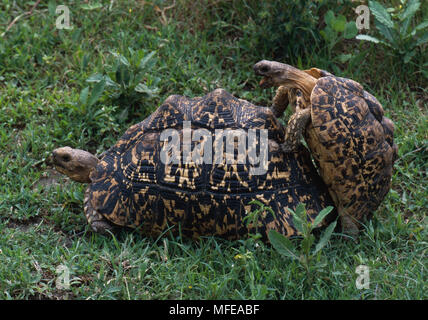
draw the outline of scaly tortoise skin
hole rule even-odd
[[[85,151],[65,147],[57,149],[52,153],[57,170],[81,182],[90,182],[85,195],[84,208],[87,219],[94,230],[103,233],[118,226],[137,228],[145,235],[157,237],[171,227],[171,233],[197,239],[202,236],[217,236],[232,240],[242,238],[258,231],[266,241],[268,231],[273,229],[289,237],[296,234],[288,208],[294,210],[300,202],[304,203],[311,220],[324,208],[333,204],[325,186],[312,163],[309,152],[301,146],[295,153],[284,154],[279,147],[284,141],[284,129],[273,115],[270,108],[260,107],[234,97],[222,89],[218,89],[203,97],[191,98],[175,95],[170,97],[147,119],[129,128],[116,144],[104,153],[87,177],[79,180],[66,169],[77,154],[85,153],[88,157],[94,157]],[[269,141],[267,172],[263,175],[250,175],[248,160],[243,164],[174,164],[164,165],[160,159],[160,151],[165,143],[159,139],[163,129],[177,129],[182,137],[183,121],[191,121],[192,130],[205,128],[215,137],[216,129],[267,129]],[[274,209],[275,217],[267,211],[259,217],[258,222],[247,225],[243,220],[246,214],[258,208],[257,204],[249,204],[254,199]],[[205,140],[201,142],[192,142],[192,149]],[[83,160],[79,160],[77,167],[82,166]],[[334,219],[335,212],[330,214],[330,219]]]
[[[300,136],[302,132],[322,178],[326,184],[338,210],[344,231],[352,235],[357,235],[364,219],[371,217],[389,191],[393,165],[397,155],[397,147],[393,140],[394,125],[391,120],[383,116],[384,112],[382,107],[375,97],[363,89],[360,84],[350,79],[338,77],[317,68],[302,71],[287,65],[272,61],[263,60],[254,66],[256,74],[264,76],[261,85],[265,87],[278,86],[273,106],[275,116],[281,117],[290,101],[296,112],[291,116],[286,129],[285,144],[281,147],[285,151],[293,151],[300,142]]]

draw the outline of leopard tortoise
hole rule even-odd
[[[393,140],[394,125],[391,120],[383,116],[383,108],[375,97],[363,89],[361,85],[353,80],[335,76],[323,70],[315,68],[303,71],[286,64],[273,61],[262,60],[253,66],[255,73],[263,77],[260,83],[262,87],[279,87],[273,101],[273,110],[276,117],[281,117],[289,103],[294,109],[287,126],[285,140],[282,148],[286,153],[295,150],[300,143],[300,137],[302,133],[317,165],[320,174],[326,184],[338,211],[343,230],[350,235],[358,234],[362,221],[372,215],[389,191],[393,164],[397,156],[397,147]]]
[[[268,231],[273,229],[287,236],[296,234],[288,208],[294,210],[299,203],[304,203],[310,219],[314,219],[318,212],[329,205],[334,205],[325,185],[313,165],[308,150],[299,146],[296,152],[284,154],[279,145],[284,142],[284,128],[275,117],[270,108],[258,107],[244,100],[237,99],[223,89],[218,89],[203,97],[189,98],[176,95],[171,96],[153,113],[143,121],[130,127],[116,144],[98,158],[86,151],[64,147],[54,150],[52,157],[56,169],[76,181],[90,184],[85,192],[84,207],[85,215],[90,225],[95,232],[105,233],[121,226],[139,229],[145,236],[157,236],[168,230],[173,233],[193,238],[213,235],[232,240],[242,238],[258,231],[266,241]],[[203,154],[207,145],[213,144],[214,150],[221,155],[229,156],[236,160],[239,139],[233,138],[232,149],[222,143],[226,131],[245,133],[255,129],[256,139],[250,140],[249,134],[244,156],[245,161],[184,161],[184,137],[190,128],[193,133],[192,141],[186,146]],[[260,155],[263,147],[267,147],[266,170],[255,173],[251,171],[253,166],[248,154],[252,150]],[[259,207],[252,199],[272,208],[274,215],[268,211],[258,217],[258,221],[243,221],[246,215]],[[163,136],[166,130],[176,130],[179,140],[173,141],[173,135]],[[171,145],[179,148],[178,161],[174,161]],[[210,139],[195,135],[202,130]],[[262,141],[262,132],[266,132],[266,141]],[[335,212],[329,215],[334,219]]]

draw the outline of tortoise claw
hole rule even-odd
[[[94,221],[90,223],[91,228],[97,233],[104,235],[107,235],[113,233],[115,228],[112,225],[105,221]]]

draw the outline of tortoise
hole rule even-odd
[[[315,68],[303,71],[289,65],[273,61],[262,60],[254,65],[255,74],[263,76],[260,85],[265,88],[274,86],[278,87],[272,106],[275,116],[281,117],[290,102],[294,111],[290,118],[286,129],[285,142],[281,147],[286,152],[293,152],[300,143],[302,133],[314,159],[314,160],[336,206],[344,232],[353,235],[357,235],[362,226],[363,220],[371,217],[389,191],[393,164],[397,157],[397,147],[393,139],[394,126],[392,121],[384,116],[384,110],[376,98],[365,90],[362,85],[350,79],[335,76],[329,72]]]
[[[285,154],[280,147],[285,135],[284,128],[273,114],[270,108],[256,106],[247,101],[239,99],[222,89],[218,89],[202,97],[190,98],[177,95],[169,96],[158,109],[143,121],[130,127],[116,143],[98,158],[89,152],[68,147],[59,148],[53,151],[52,158],[56,169],[77,182],[88,183],[84,199],[84,211],[89,224],[94,231],[104,234],[115,231],[119,226],[137,229],[146,236],[156,237],[166,232],[196,239],[202,236],[216,236],[231,240],[239,239],[258,232],[265,241],[268,231],[273,229],[287,236],[297,235],[289,210],[294,210],[300,202],[305,204],[309,220],[313,221],[319,211],[334,204],[312,162],[309,152],[304,147],[298,147],[296,152]],[[239,138],[233,137],[231,149],[223,143],[229,133],[248,134],[248,147],[244,151],[244,161],[202,161],[184,161],[184,139],[191,128],[192,140],[186,147],[203,154],[212,143],[217,155],[234,158],[239,156]],[[260,154],[267,149],[265,171],[256,172],[250,158],[251,151]],[[271,207],[273,214],[267,210],[259,215],[256,220],[245,219],[249,213],[259,208],[260,204]],[[174,158],[173,147],[178,147],[178,157]],[[201,138],[196,133],[201,131],[209,136]],[[251,140],[250,133],[252,129],[257,138]],[[331,221],[335,216],[335,211],[329,215]]]

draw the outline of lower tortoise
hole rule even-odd
[[[296,234],[288,208],[294,210],[299,203],[305,203],[309,218],[313,220],[319,211],[333,203],[325,185],[313,165],[309,152],[303,146],[298,146],[296,152],[285,154],[279,146],[285,142],[285,131],[269,108],[260,107],[234,97],[224,90],[218,89],[203,97],[191,98],[175,95],[168,98],[151,116],[129,128],[116,144],[98,158],[86,151],[65,147],[53,150],[53,159],[56,169],[76,181],[89,184],[85,193],[84,206],[85,215],[90,225],[96,232],[105,233],[119,226],[135,228],[148,236],[158,236],[168,230],[173,233],[193,238],[213,235],[233,240],[259,232],[266,241],[268,231],[273,229],[287,236]],[[244,219],[248,213],[258,209],[258,204],[251,200],[256,200],[272,209],[273,213],[266,211],[249,224]],[[254,171],[258,165],[254,155],[258,155],[260,164],[265,170]],[[261,162],[263,151],[266,156],[266,162]],[[227,138],[231,132],[233,136],[228,145]],[[212,157],[205,157],[214,148]],[[189,156],[196,161],[185,161]],[[203,159],[194,156],[204,154]]]
[[[273,113],[280,118],[289,104],[294,108],[294,114],[290,117],[285,134],[285,142],[281,147],[286,153],[299,149],[301,135],[303,134],[321,175],[337,208],[344,231],[354,235],[358,233],[363,219],[370,217],[389,191],[393,164],[397,156],[397,147],[393,140],[394,127],[392,121],[384,116],[383,108],[375,97],[363,89],[361,85],[353,80],[335,76],[325,71],[315,68],[303,71],[286,64],[273,61],[262,60],[253,66],[257,75],[263,76],[260,86],[265,87],[277,86],[278,90],[273,102]]]

